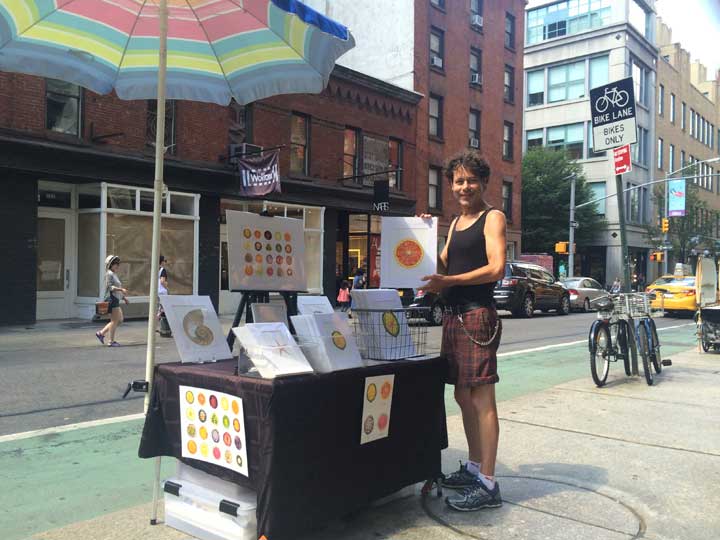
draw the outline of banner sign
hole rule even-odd
[[[240,156],[236,158],[237,175],[240,181],[240,194],[249,197],[261,197],[273,192],[281,192],[280,186],[279,163],[278,165],[279,151],[272,151],[261,154],[246,156]]]
[[[592,118],[593,138],[594,151],[602,151],[637,142],[636,125],[635,117],[636,113],[633,80],[631,76],[590,90],[590,102]]]
[[[389,180],[376,180],[373,185],[373,212],[386,212],[390,210],[390,203]]]
[[[686,184],[685,179],[670,180],[668,184],[669,202],[669,207],[668,216],[672,217],[679,216],[685,216]]]

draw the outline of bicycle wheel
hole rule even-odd
[[[637,337],[638,353],[641,357],[645,378],[648,385],[653,385],[653,374],[651,370],[650,363],[649,337],[645,323],[643,321],[639,321],[637,328]]]
[[[590,359],[591,374],[596,386],[601,387],[605,384],[609,370],[610,355],[612,350],[611,338],[608,326],[607,324],[599,324],[594,329],[592,337],[592,345]]]
[[[618,336],[615,342],[618,353],[622,356],[625,370],[626,376],[630,376],[631,374],[630,353],[628,339],[629,334],[628,327],[628,323],[624,320],[620,320],[617,324],[618,331],[617,332]]]
[[[657,332],[656,325],[653,319],[649,317],[648,321],[650,326],[652,341],[651,359],[656,374],[660,374],[662,370],[662,360],[660,348],[660,343],[659,338]]]

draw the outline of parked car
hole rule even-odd
[[[562,280],[563,285],[567,288],[570,295],[571,309],[580,309],[586,312],[594,309],[591,304],[595,300],[602,297],[608,296],[608,292],[604,289],[600,283],[593,279],[588,277],[573,277]]]
[[[559,315],[567,315],[570,311],[571,305],[569,292],[546,268],[537,265],[515,261],[511,261],[506,264],[506,269],[504,278],[498,281],[495,289],[494,296],[497,308],[511,311],[513,316],[532,317],[537,308],[545,312],[556,310]]]
[[[696,280],[695,276],[682,276],[666,275],[658,278],[646,288],[646,292],[656,292],[656,297],[651,304],[654,309],[660,309],[661,305],[667,313],[679,312],[694,313],[698,308],[696,298]]]
[[[421,290],[417,290],[414,295],[412,302],[408,306],[411,310],[410,316],[413,317],[412,308],[429,308],[429,310],[424,309],[417,315],[423,317],[431,324],[437,326],[442,324],[444,309],[444,303],[438,294],[429,292],[425,292]]]

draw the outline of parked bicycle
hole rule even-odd
[[[594,304],[598,312],[598,317],[591,327],[589,334],[590,368],[593,380],[598,387],[605,386],[611,362],[623,361],[626,376],[632,375],[631,364],[632,353],[636,351],[642,362],[644,375],[648,385],[652,385],[654,381],[653,369],[657,375],[661,372],[663,365],[671,365],[670,360],[662,360],[656,325],[651,315],[651,305],[652,295],[644,293],[624,293],[607,296],[597,299]]]

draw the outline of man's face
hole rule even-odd
[[[455,198],[462,207],[473,207],[482,202],[486,184],[478,178],[473,176],[468,170],[463,167],[459,167],[453,172],[452,191]]]

